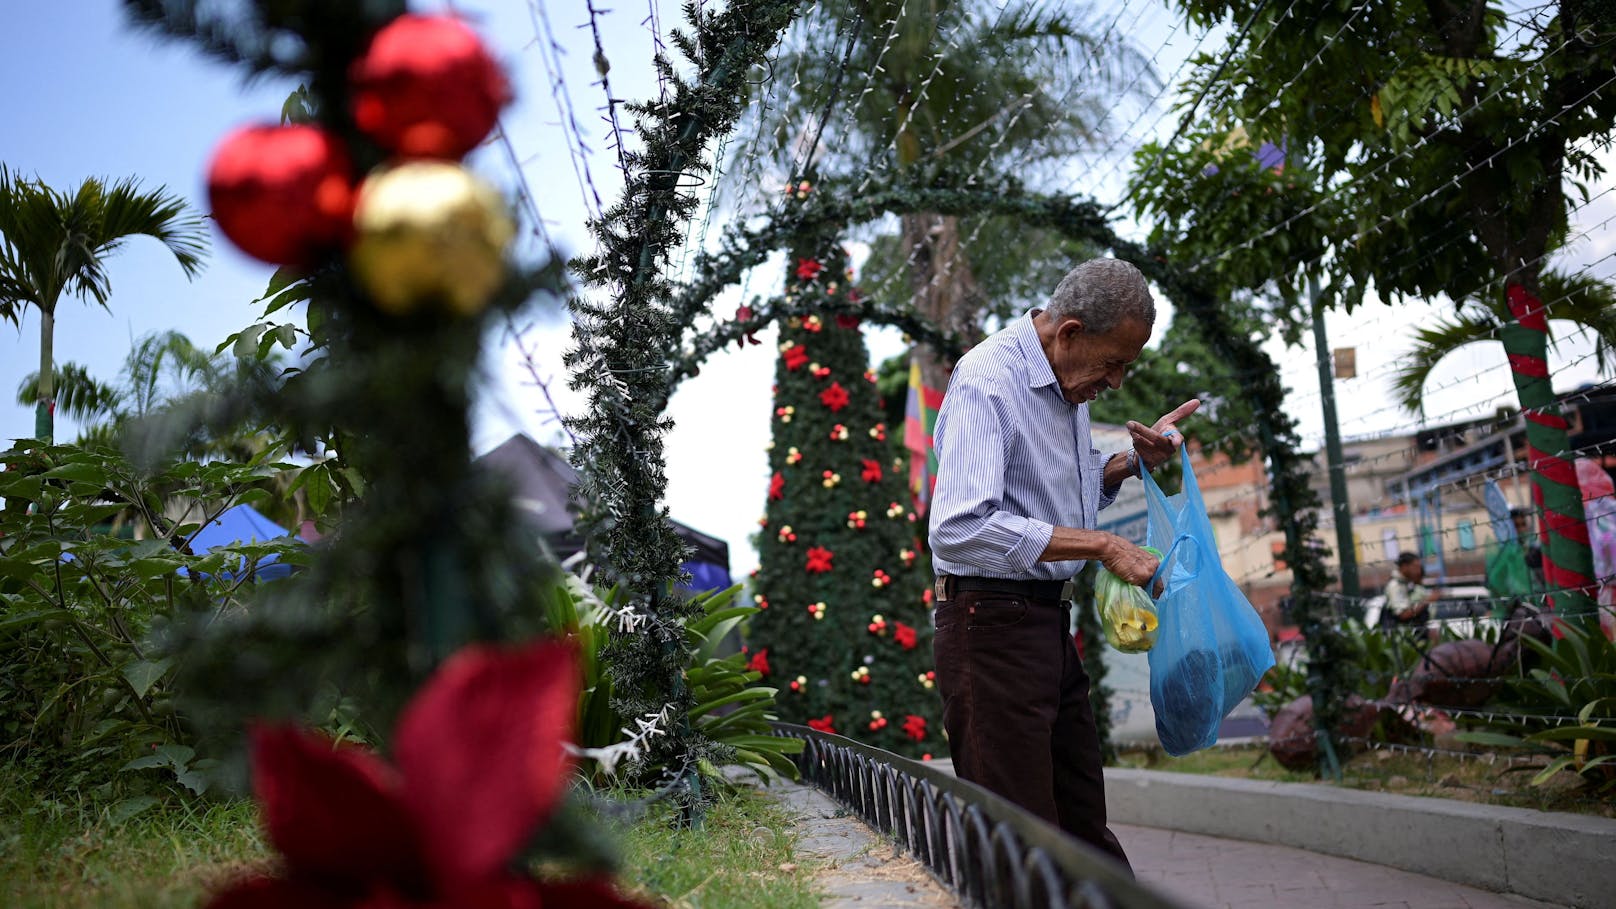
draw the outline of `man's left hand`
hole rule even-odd
[[[1195,412],[1200,406],[1200,399],[1191,399],[1175,408],[1148,427],[1136,421],[1131,421],[1127,424],[1136,454],[1147,470],[1154,470],[1172,456],[1183,445],[1183,437],[1177,430],[1177,423]]]

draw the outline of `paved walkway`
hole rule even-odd
[[[1138,878],[1196,909],[1554,909],[1553,904],[1482,890],[1391,868],[1289,848],[1148,828],[1117,825],[1112,828],[1128,852]],[[867,909],[884,906],[899,909],[955,909],[959,902],[920,865],[817,789],[788,783],[769,788],[797,818],[798,854],[821,867],[817,877],[827,909]],[[951,770],[946,761],[937,766]]]
[[[1478,889],[1387,867],[1280,846],[1245,842],[1150,828],[1117,825],[1112,828],[1126,849],[1139,879],[1178,898],[1188,906],[1209,909],[1465,909],[1545,909],[1553,904]]]

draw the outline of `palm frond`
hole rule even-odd
[[[1503,323],[1496,315],[1480,307],[1466,307],[1452,315],[1438,320],[1435,324],[1417,329],[1413,346],[1394,375],[1392,383],[1394,399],[1409,412],[1419,412],[1426,382],[1435,367],[1445,358],[1456,350],[1489,337]]]
[[[1547,271],[1540,276],[1540,289],[1549,319],[1569,321],[1593,334],[1595,363],[1601,373],[1609,373],[1616,364],[1616,286],[1585,272],[1570,274],[1557,271]]]
[[[93,377],[83,365],[67,362],[56,366],[54,378],[54,398],[59,412],[83,422],[113,417],[121,407],[123,396],[120,390]],[[19,405],[31,406],[39,400],[39,373],[33,372],[24,377],[18,388],[16,400]]]

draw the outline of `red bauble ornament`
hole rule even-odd
[[[376,33],[364,54],[352,66],[349,76],[353,91],[353,117],[359,128],[382,146],[405,156],[458,159],[477,146],[495,126],[500,109],[512,99],[505,75],[472,30],[456,18],[443,16],[401,15]]]
[[[322,252],[345,245],[351,235],[354,192],[349,159],[341,142],[321,129],[310,125],[243,127],[226,136],[215,152],[207,177],[211,212],[224,234],[246,254],[276,265],[307,265],[317,260]]]

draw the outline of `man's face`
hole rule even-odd
[[[1417,583],[1423,580],[1424,570],[1422,561],[1416,560],[1399,565],[1399,570],[1404,579],[1413,583]]]
[[[1050,352],[1051,365],[1064,399],[1073,405],[1093,401],[1103,390],[1120,388],[1128,368],[1138,357],[1151,332],[1151,325],[1137,318],[1124,318],[1108,332],[1098,335],[1087,331],[1080,320],[1070,319],[1061,324]]]

